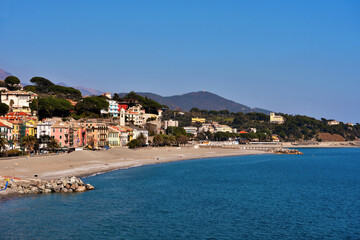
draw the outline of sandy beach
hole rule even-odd
[[[251,155],[258,154],[265,154],[269,152],[254,150],[247,150],[236,148],[209,148],[177,147],[145,148],[133,150],[123,147],[119,147],[104,151],[80,151],[48,156],[32,156],[6,159],[0,160],[0,176],[5,176],[14,177],[22,179],[38,179],[47,180],[73,176],[82,177],[114,170],[146,165],[185,160],[203,158],[226,156]],[[3,190],[0,194],[0,198],[3,198],[11,192]]]

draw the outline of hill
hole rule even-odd
[[[75,86],[74,88],[79,90],[82,94],[83,96],[90,95],[88,96],[96,95],[100,95],[106,92],[103,91],[90,88],[88,88],[81,86]],[[60,83],[59,86],[60,84],[64,85],[64,83]]]
[[[224,98],[218,95],[209,92],[203,91],[194,92],[188,93],[182,95],[178,95],[165,97],[152,93],[144,92],[136,92],[141,96],[150,98],[164,105],[167,105],[170,109],[175,110],[189,111],[192,108],[196,108],[210,110],[217,110],[217,111],[226,109],[232,112],[242,112],[246,113],[253,112],[258,112],[268,114],[271,112],[265,109],[257,108],[252,108],[242,104]],[[120,93],[119,95],[122,97],[126,95],[126,93]]]
[[[7,72],[4,70],[0,68],[0,80],[3,80],[7,77],[12,75],[12,74]]]

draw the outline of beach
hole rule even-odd
[[[86,150],[47,156],[30,156],[0,160],[0,176],[13,177],[23,179],[35,179],[48,180],[74,176],[79,177],[83,177],[106,172],[145,165],[202,158],[262,154],[266,154],[266,151],[252,150],[248,150],[237,148],[228,148],[214,147],[210,148],[178,147],[161,147],[155,148],[151,147],[132,150],[125,147],[119,147],[108,150],[96,151],[88,151]],[[0,198],[3,198],[13,192],[10,191],[1,191]]]

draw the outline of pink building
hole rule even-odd
[[[53,136],[58,142],[60,147],[69,147],[69,125],[66,123],[62,122],[58,122],[51,126],[51,136]]]

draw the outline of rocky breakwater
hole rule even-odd
[[[279,149],[274,149],[273,152],[275,154],[284,154],[299,155],[303,155],[303,153],[295,149],[290,149],[283,148]]]
[[[6,186],[6,182],[8,182],[7,187],[4,191],[8,191],[9,193],[30,194],[55,193],[62,193],[83,192],[88,190],[92,190],[95,188],[90,184],[86,184],[79,178],[73,177],[60,178],[62,179],[46,181],[38,179],[29,179],[25,180],[8,178],[2,178],[0,181],[0,189],[4,189]]]

